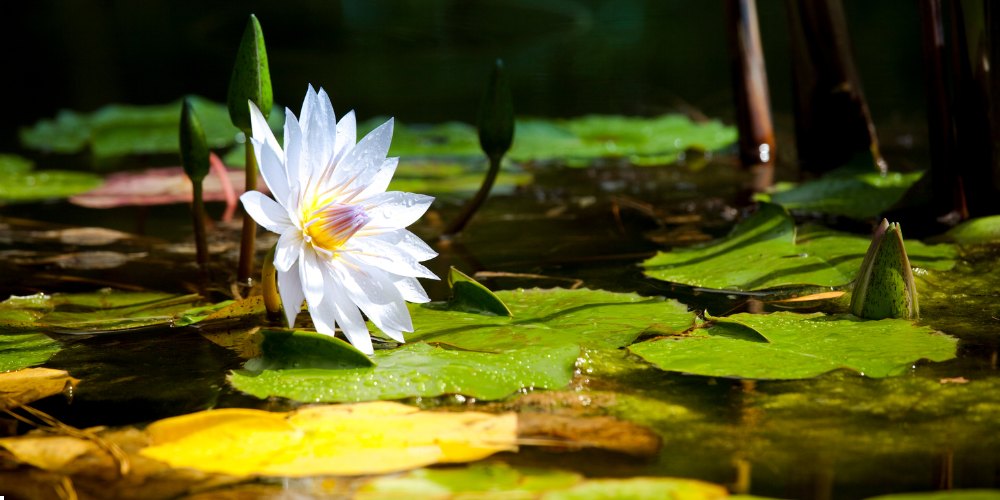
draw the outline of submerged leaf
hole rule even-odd
[[[867,238],[830,230],[819,226],[806,226],[797,231],[793,220],[783,208],[774,204],[762,203],[756,214],[736,225],[728,237],[702,245],[659,253],[643,263],[646,275],[657,279],[705,288],[739,290],[759,290],[788,286],[843,286],[854,280],[870,242]],[[947,270],[954,266],[957,253],[954,247],[949,245],[926,245],[912,239],[907,244],[911,265],[936,270]]]
[[[277,476],[354,475],[384,473],[411,469],[436,463],[463,462],[478,460],[498,452],[516,450],[517,415],[510,413],[495,415],[476,412],[429,412],[397,403],[377,402],[364,404],[308,407],[289,413],[275,413],[256,410],[234,409],[211,410],[158,421],[147,428],[152,445],[140,451],[145,456],[166,462],[174,467],[185,467],[240,476],[254,475]]]
[[[879,378],[906,373],[917,360],[945,361],[956,356],[957,339],[906,320],[890,319],[868,322],[849,315],[833,316],[778,312],[764,315],[741,314],[715,319],[709,328],[696,330],[690,335],[661,338],[632,345],[629,350],[661,369],[699,375],[759,379],[797,379],[814,377],[833,370],[846,368],[857,371],[868,377]]]

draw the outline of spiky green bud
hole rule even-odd
[[[210,153],[205,134],[200,120],[189,98],[185,98],[182,105],[179,129],[180,154],[185,172],[194,183],[201,183],[208,173],[210,164],[209,159]]]
[[[260,25],[256,17],[251,14],[241,40],[229,85],[227,103],[231,119],[235,126],[246,132],[251,130],[251,122],[248,101],[254,102],[264,116],[268,117],[272,107],[273,99],[265,43]]]
[[[515,123],[511,93],[501,58],[497,59],[490,79],[480,105],[478,121],[479,138],[481,147],[490,158],[501,158],[510,148],[513,140]]]
[[[918,298],[911,266],[905,248],[900,226],[884,219],[876,230],[862,264],[859,275],[855,282],[850,307],[853,315],[867,319],[899,318],[914,319],[919,316]]]

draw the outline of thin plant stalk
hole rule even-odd
[[[276,269],[273,262],[276,246],[270,249],[263,263],[262,268],[261,279],[263,292],[262,294],[268,321],[277,322],[282,319],[282,304],[276,279],[277,279]]]
[[[205,222],[206,215],[203,192],[203,185],[201,181],[192,183],[192,211],[194,235],[196,250],[196,259],[200,268],[205,269],[208,263],[208,253]]]
[[[474,215],[479,209],[488,197],[493,186],[500,169],[503,155],[491,155],[489,158],[489,168],[482,184],[474,197],[467,202],[463,208],[461,213],[449,224],[443,234],[447,237],[454,235],[462,231]]]
[[[762,192],[768,189],[773,182],[775,143],[764,55],[761,44],[755,0],[727,0],[726,5],[726,17],[734,97],[736,102],[740,160],[744,167],[750,170],[753,176],[751,189],[755,192]]]
[[[251,217],[245,216],[243,220],[238,268],[238,284],[246,286],[252,285],[252,274],[254,263],[254,255],[257,224]],[[249,138],[245,145],[246,161],[245,191],[255,190],[257,182],[257,169],[256,158]]]

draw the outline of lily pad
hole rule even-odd
[[[996,244],[1000,243],[1000,215],[996,215],[968,220],[956,226],[940,237],[941,240],[948,241],[964,245],[983,244]]]
[[[59,343],[45,335],[38,333],[20,333],[16,334],[6,333],[0,336],[0,372],[6,372],[42,364],[61,349]]]
[[[889,319],[868,322],[848,315],[830,316],[819,313],[805,315],[785,312],[764,315],[742,314],[714,320],[709,328],[696,330],[690,335],[661,338],[633,345],[631,351],[661,369],[700,375],[758,379],[794,379],[811,378],[836,369],[851,369],[873,379],[902,374],[912,369],[914,362],[923,359],[942,361],[955,358],[957,339],[905,320]]]
[[[681,498],[700,499],[723,498],[728,495],[723,487],[702,481],[663,477],[654,478],[640,477],[625,479],[587,479],[576,473],[555,469],[512,467],[502,463],[474,464],[464,468],[440,469],[420,469],[400,476],[375,478],[359,488],[357,498],[361,500],[373,500],[406,497],[460,498],[470,497],[481,498],[543,499],[548,500],[578,498]]]
[[[797,231],[794,221],[784,208],[771,203],[761,203],[757,212],[736,226],[727,237],[702,245],[662,252],[643,262],[646,275],[654,278],[698,287],[735,290],[761,290],[780,287],[809,285],[834,287],[848,284],[855,278],[870,242],[870,238],[844,233],[813,225],[804,227]],[[958,251],[951,245],[926,245],[914,239],[905,242],[912,266],[933,270],[948,270],[954,266]]]
[[[135,154],[161,154],[178,152],[178,135],[181,101],[163,105],[139,106],[116,104],[106,106],[92,113],[80,113],[66,110],[59,112],[54,119],[40,121],[30,128],[22,129],[20,135],[23,145],[32,149],[66,154],[82,152],[89,147],[96,160],[100,163],[107,159]],[[231,122],[226,105],[195,96],[190,98],[193,106],[202,122],[209,147],[215,149],[229,147],[236,143],[239,131]],[[283,116],[271,121],[272,128],[280,128]]]
[[[588,166],[593,160],[603,158],[625,158],[636,165],[659,165],[672,163],[687,150],[715,151],[731,145],[736,139],[736,130],[717,121],[694,122],[682,115],[664,115],[650,118],[607,115],[590,115],[578,118],[552,120],[548,119],[526,118],[517,121],[514,143],[507,157],[519,162],[556,160],[564,161],[571,166]],[[445,157],[462,158],[483,156],[475,127],[464,123],[452,122],[434,125],[407,125],[396,122],[390,155],[404,157]],[[359,131],[367,131],[384,122],[385,118],[375,118],[359,125]]]
[[[879,216],[899,201],[910,187],[923,176],[923,172],[912,172],[908,173],[892,172],[882,175],[870,167],[862,168],[849,165],[832,171],[820,178],[799,184],[784,184],[776,186],[772,194],[757,195],[757,199],[778,204],[792,211],[813,212],[844,216],[859,219],[867,219]]]
[[[181,295],[157,292],[128,292],[103,290],[98,292],[71,294],[39,294],[22,297],[12,297],[0,304],[0,327],[10,331],[26,331],[31,332],[44,331],[56,333],[98,333],[154,326],[170,326],[187,311],[203,300],[196,294]]]
[[[267,358],[249,363],[247,369],[233,372],[229,380],[235,388],[259,397],[280,396],[302,401],[351,401],[459,394],[485,399],[499,399],[525,388],[559,388],[569,383],[582,347],[619,348],[631,343],[641,334],[671,334],[683,331],[693,325],[694,315],[675,301],[595,290],[534,290],[498,291],[497,296],[508,306],[514,318],[450,310],[445,302],[410,306],[415,332],[407,338],[410,343],[394,349],[379,349],[371,359],[375,365],[350,368],[305,367],[259,370],[270,363]]]
[[[25,158],[13,155],[0,155],[0,172],[4,177],[4,182],[0,184],[0,204],[9,203],[20,203],[51,199],[65,198],[94,189],[102,183],[102,179],[95,174],[83,172],[56,170],[33,170],[33,163]]]

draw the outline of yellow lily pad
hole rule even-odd
[[[295,412],[281,413],[242,409],[211,410],[158,421],[147,429],[152,445],[139,452],[144,456],[162,461],[174,467],[184,467],[239,476],[255,475],[293,477],[324,475],[356,475],[385,473],[412,469],[431,464],[474,461],[501,451],[516,451],[517,419],[515,413],[491,414],[476,412],[429,412],[398,403],[374,402],[361,404],[306,407]]]

